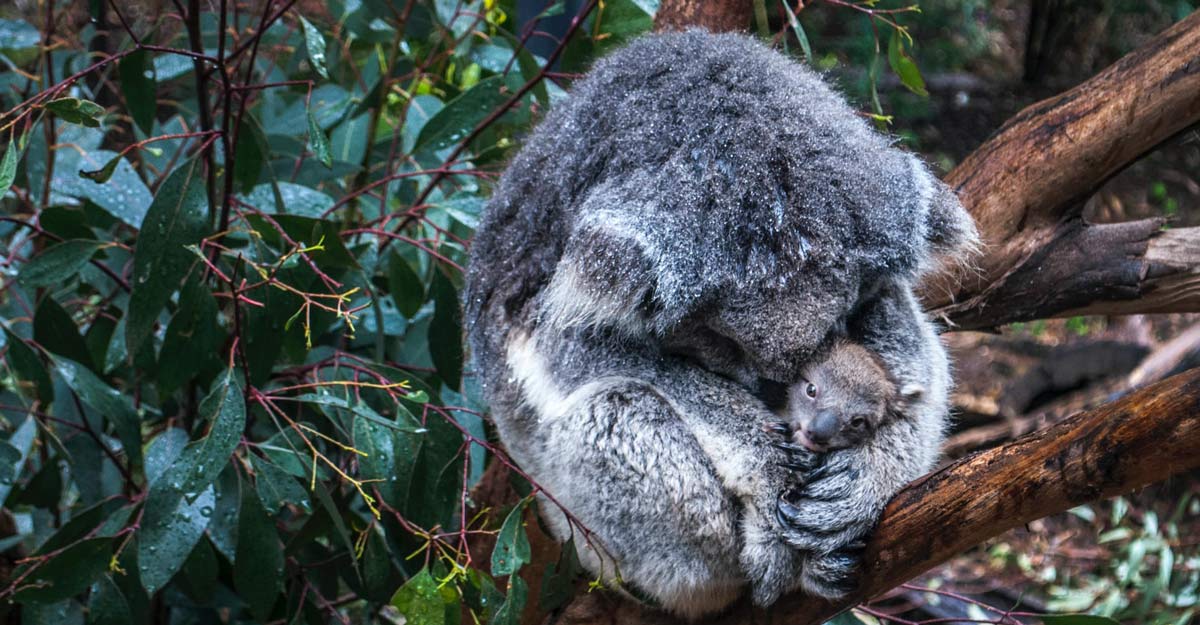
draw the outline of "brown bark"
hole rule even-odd
[[[1090,313],[1158,312],[1200,309],[1200,299],[1189,275],[1199,266],[1152,254],[1163,235],[1152,222],[1088,227],[1078,219],[1083,203],[1103,182],[1157,145],[1200,120],[1200,15],[1197,11],[1078,87],[1022,110],[946,177],[975,218],[984,242],[983,253],[972,267],[955,267],[924,285],[923,298],[928,308],[964,328],[984,328],[1016,320]],[[1200,247],[1200,234],[1190,228],[1177,234],[1173,246]],[[1064,286],[1038,274],[1048,267],[1070,282]],[[1026,301],[1021,298],[1047,286],[1058,292]],[[1191,287],[1182,293],[1167,290]]]
[[[811,625],[896,586],[987,539],[1025,523],[1091,501],[1114,496],[1200,466],[1200,370],[1193,370],[1159,383],[1096,410],[1086,412],[1002,446],[960,460],[906,487],[888,506],[866,549],[863,587],[842,601],[828,602],[795,592],[771,607],[769,617],[743,603],[710,622],[716,625],[737,625],[768,621],[776,625]],[[557,623],[576,625],[619,623],[623,625],[679,623],[683,622],[613,596],[595,593],[579,596]]]
[[[750,23],[750,17],[752,13],[752,0],[667,0],[661,3],[654,22],[654,30],[661,31],[682,30],[691,27],[701,27],[713,32],[725,32],[745,30]]]

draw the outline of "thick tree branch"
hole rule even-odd
[[[908,486],[889,504],[867,547],[864,568],[867,572],[861,589],[835,604],[798,593],[787,596],[770,609],[769,622],[778,625],[810,625],[820,623],[840,611],[894,587],[985,540],[1031,521],[1081,504],[1124,493],[1200,466],[1200,370],[1192,370],[1137,392],[1101,408],[1078,414],[1056,425],[991,450],[962,459]],[[628,601],[593,593],[577,598],[558,622],[570,624],[619,623],[626,625],[677,623],[681,622]],[[739,625],[765,621],[761,612],[741,603],[724,616],[708,621],[717,625]]]
[[[655,17],[654,28],[657,31],[681,30],[690,27],[701,27],[713,32],[724,32],[745,30],[749,24],[752,7],[752,0],[668,0],[662,3]]]
[[[1190,262],[1161,262],[1168,250],[1200,247],[1200,231],[1185,229],[1171,236],[1171,242],[1155,242],[1163,236],[1148,222],[1117,226],[1084,226],[1078,219],[1084,200],[1112,176],[1153,148],[1200,120],[1200,15],[1197,11],[1075,89],[1023,109],[946,177],[977,221],[985,251],[972,267],[956,267],[924,285],[923,299],[928,307],[963,328],[989,327],[1010,321],[1077,314],[1200,310],[1191,275],[1198,268],[1193,251]],[[1059,275],[1085,274],[1065,285],[1048,282],[1038,274],[1050,266]],[[1030,303],[1015,297],[1049,285],[1060,292]],[[1165,291],[1183,286],[1192,288],[1173,295]]]

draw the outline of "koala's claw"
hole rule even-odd
[[[786,441],[775,441],[770,444],[779,449],[792,453],[804,453],[808,451],[805,447]]]
[[[779,434],[785,436],[790,436],[793,432],[793,431],[790,425],[784,422],[769,422],[764,425],[764,430],[770,433]]]
[[[811,559],[805,572],[807,584],[820,595],[829,598],[840,598],[854,591],[858,586],[858,572],[862,557],[862,550],[848,547]]]
[[[776,517],[779,523],[786,527],[792,527],[796,525],[796,521],[802,514],[800,508],[792,504],[789,500],[788,493],[780,495],[777,500],[775,508]]]

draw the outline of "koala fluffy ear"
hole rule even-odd
[[[645,334],[648,325],[654,286],[653,274],[640,237],[613,224],[602,224],[589,220],[576,229],[568,241],[564,254],[557,264],[550,282],[543,292],[540,306],[543,320],[558,328],[581,327],[608,327],[634,336]]]
[[[917,158],[913,156],[914,168],[926,207],[926,237],[933,255],[939,259],[963,260],[977,249],[979,244],[978,234],[973,219],[963,206],[951,188],[931,174],[925,166]]]

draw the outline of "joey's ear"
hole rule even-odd
[[[552,279],[542,294],[541,307],[543,319],[556,327],[607,327],[636,336],[647,333],[654,288],[653,272],[647,257],[643,239],[611,222],[603,224],[593,221],[580,225],[568,240],[563,256],[556,265]]]
[[[979,244],[978,234],[973,219],[963,206],[951,188],[931,174],[919,160],[913,157],[915,173],[926,207],[926,237],[933,255],[942,258],[960,260],[964,259],[976,250]]]

